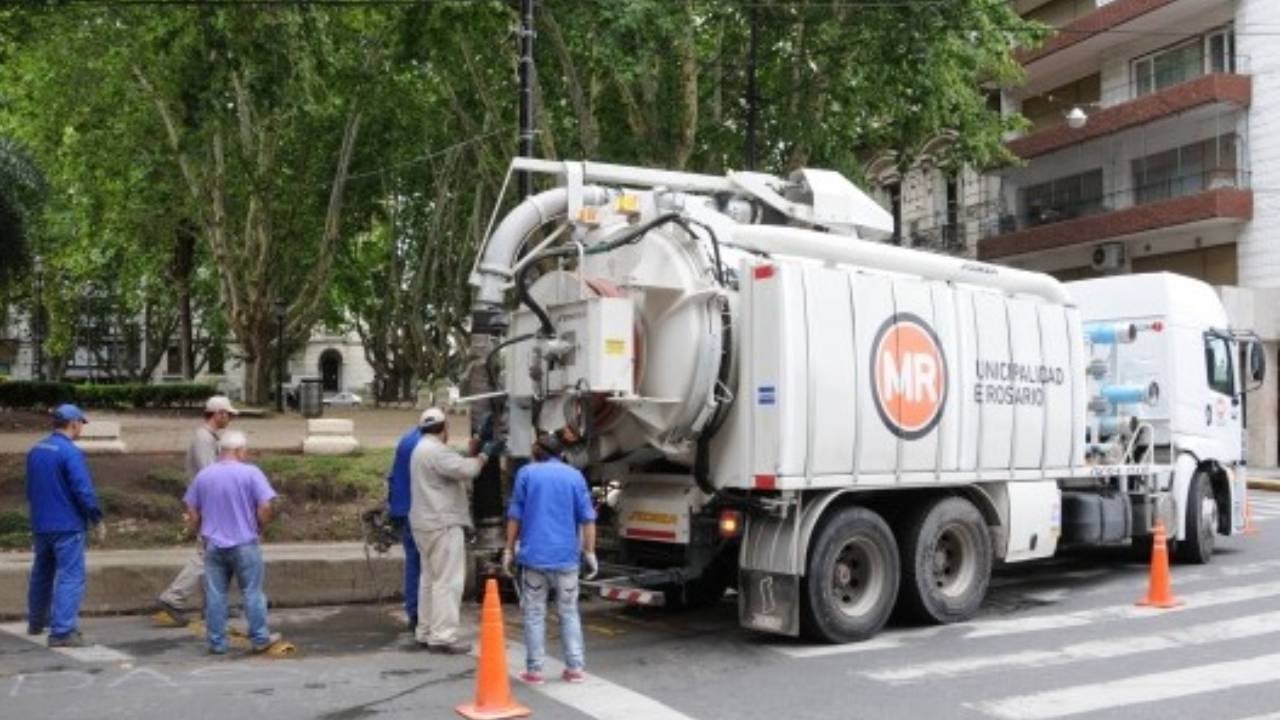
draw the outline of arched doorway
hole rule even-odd
[[[341,391],[341,384],[343,357],[338,350],[332,348],[322,351],[319,360],[319,368],[323,393],[335,393]]]

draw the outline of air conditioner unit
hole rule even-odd
[[[1097,272],[1111,273],[1123,271],[1126,259],[1125,244],[1118,242],[1110,242],[1097,244],[1093,250],[1091,257],[1091,268]]]

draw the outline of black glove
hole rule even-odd
[[[500,439],[493,439],[484,443],[479,453],[487,458],[493,458],[498,456],[506,449],[506,444],[504,440]]]

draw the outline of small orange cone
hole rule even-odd
[[[1172,593],[1169,564],[1167,539],[1163,523],[1158,521],[1154,529],[1154,536],[1152,540],[1152,559],[1151,563],[1149,587],[1146,597],[1135,604],[1142,606],[1148,606],[1158,608],[1170,608],[1180,605],[1181,601],[1175,598]]]
[[[1252,503],[1251,498],[1246,498],[1245,521],[1245,527],[1242,534],[1249,535],[1256,535],[1259,531],[1253,520]]]
[[[481,632],[475,698],[475,702],[456,706],[456,712],[470,720],[497,720],[507,718],[525,717],[531,715],[531,710],[515,702],[511,694],[506,662],[504,626],[496,578],[489,578],[486,582],[481,617]]]

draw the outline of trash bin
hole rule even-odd
[[[321,378],[304,378],[300,380],[299,397],[299,406],[301,414],[305,417],[310,418],[321,417],[323,413],[323,396]]]

